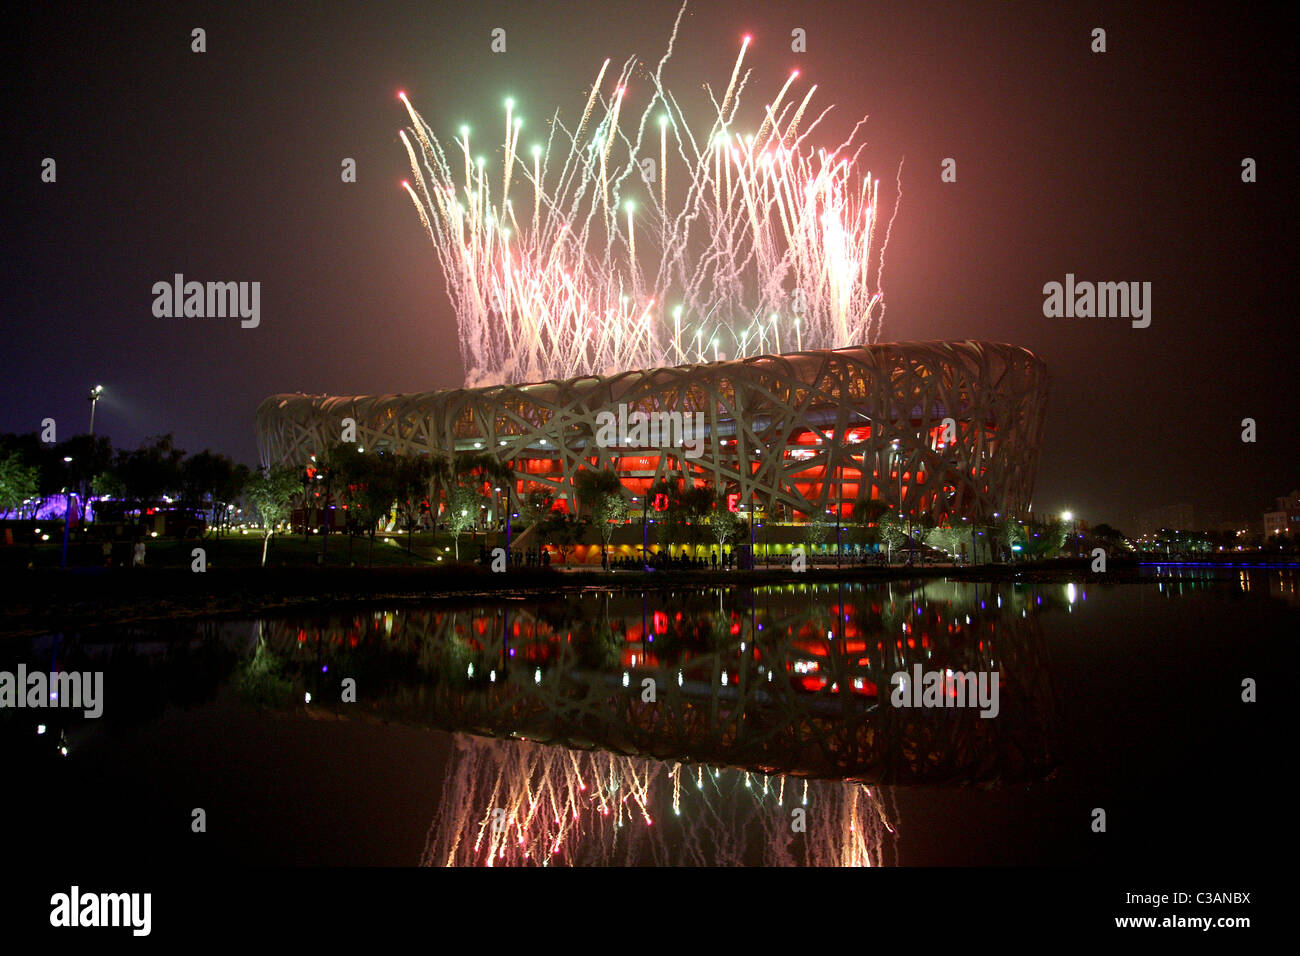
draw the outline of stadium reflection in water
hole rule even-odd
[[[351,613],[306,625],[287,619],[264,623],[258,655],[271,655],[316,702],[341,700],[339,675],[353,675],[364,690],[355,704],[313,704],[317,706],[456,732],[457,748],[424,856],[427,864],[719,863],[873,865],[887,861],[891,827],[886,785],[992,783],[1044,777],[1056,763],[1057,714],[1044,663],[1038,616],[1087,597],[1079,587],[1027,588],[934,581],[912,585],[792,585],[749,590],[583,594],[546,602],[505,600],[475,606]],[[919,665],[926,671],[999,673],[998,719],[981,719],[978,707],[898,708],[889,705],[890,675]]]
[[[0,708],[0,750],[58,819],[78,820],[86,793],[122,822],[121,834],[157,855],[176,844],[159,806],[193,806],[195,780],[230,822],[217,851],[232,860],[506,865],[631,863],[800,864],[1115,863],[1067,809],[1124,799],[1152,808],[1153,843],[1134,850],[1193,862],[1214,851],[1186,843],[1198,810],[1180,802],[1206,753],[1241,752],[1247,776],[1276,750],[1255,710],[1235,704],[1238,677],[1286,654],[1299,606],[1296,569],[1161,566],[1126,582],[1034,581],[785,585],[756,589],[573,593],[540,598],[502,595],[365,610],[288,612],[259,620],[173,619],[0,641],[0,671],[103,672],[107,703],[101,720],[74,708]],[[980,718],[980,708],[895,708],[888,699],[893,672],[997,671],[998,717]],[[110,829],[70,824],[62,831],[67,852],[124,853]],[[1230,815],[1249,828],[1257,797],[1230,787]],[[274,796],[247,819],[239,807],[265,789]],[[362,758],[363,773],[329,762],[347,753]]]

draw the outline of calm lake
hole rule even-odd
[[[1164,568],[1136,583],[915,581],[516,597],[240,620],[169,622],[0,642],[0,673],[102,672],[102,717],[65,707],[7,706],[0,713],[5,819],[22,849],[89,864],[122,855],[137,864],[780,865],[1125,865],[1146,861],[1233,864],[1246,846],[1265,846],[1281,817],[1281,679],[1291,668],[1300,607],[1297,570]],[[1246,679],[1257,681],[1259,703],[1242,702]],[[1093,832],[1098,809],[1105,812],[1106,833]]]

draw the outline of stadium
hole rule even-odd
[[[492,453],[513,471],[512,509],[533,489],[550,490],[561,508],[580,513],[573,491],[573,478],[582,468],[612,469],[630,499],[639,499],[661,478],[676,487],[707,485],[781,522],[800,523],[819,512],[847,522],[866,501],[878,501],[917,521],[948,522],[1030,512],[1050,376],[1043,362],[1023,347],[966,341],[867,345],[543,382],[380,396],[273,395],[257,409],[257,434],[262,463],[303,466],[343,433],[345,418],[355,421],[356,441],[367,450],[400,454]],[[659,442],[636,441],[637,433],[610,441],[601,426],[615,416],[637,418],[650,419],[677,412],[684,423],[703,423],[703,435],[669,436],[670,428],[641,430]]]

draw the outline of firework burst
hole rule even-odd
[[[837,348],[875,341],[884,309],[880,280],[891,220],[878,216],[878,180],[856,171],[862,120],[836,149],[815,148],[812,137],[828,111],[809,112],[815,86],[798,96],[796,70],[760,113],[741,118],[741,99],[750,74],[743,65],[750,38],[745,38],[721,100],[707,87],[714,114],[698,135],[662,78],[681,20],[680,10],[666,52],[649,78],[649,102],[638,115],[627,101],[636,59],[629,60],[611,80],[608,58],[600,68],[578,124],[570,130],[555,116],[546,142],[519,154],[520,119],[507,99],[502,168],[495,176],[465,127],[445,145],[402,92],[411,125],[401,132],[413,179],[403,183],[435,248],[457,318],[467,385],[518,383],[814,348]]]

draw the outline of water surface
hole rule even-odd
[[[103,670],[105,715],[94,721],[62,709],[0,711],[0,733],[18,784],[6,788],[9,815],[33,820],[21,838],[74,859],[121,853],[143,862],[478,864],[1072,864],[1233,860],[1241,840],[1266,839],[1278,804],[1277,676],[1288,666],[1299,610],[1294,570],[1161,569],[1137,584],[913,582],[805,585],[508,599],[220,622],[176,622],[7,643],[0,669]],[[984,719],[977,708],[899,708],[890,704],[891,674],[927,670],[999,674],[998,716]],[[1242,703],[1241,682],[1259,680],[1262,703]],[[207,833],[190,831],[195,807],[207,814]],[[1105,835],[1089,826],[1096,808],[1107,811]]]

